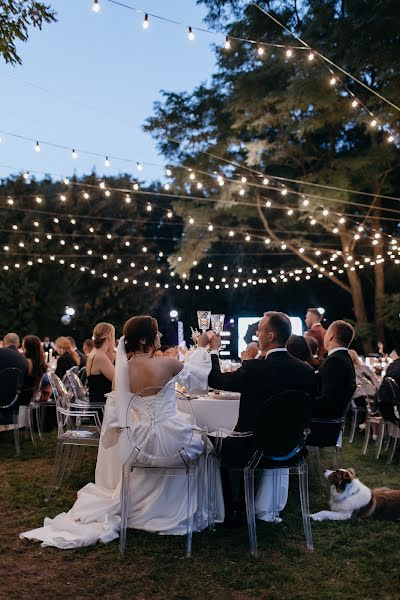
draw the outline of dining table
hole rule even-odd
[[[216,392],[210,391],[207,395],[199,396],[189,396],[186,401],[182,398],[178,399],[178,409],[188,414],[192,413],[194,418],[195,424],[202,429],[207,429],[210,433],[217,431],[218,426],[227,429],[233,429],[237,423],[239,412],[240,394],[232,392]]]

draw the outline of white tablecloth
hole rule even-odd
[[[210,432],[216,431],[219,426],[232,430],[238,421],[240,394],[227,394],[222,391],[220,395],[216,395],[212,394],[191,399],[190,403],[197,426],[202,427],[206,426]],[[190,409],[185,401],[178,400],[178,408],[184,412],[188,413]]]

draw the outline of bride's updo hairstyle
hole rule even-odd
[[[129,319],[125,324],[123,330],[123,334],[125,337],[125,346],[127,354],[139,351],[150,352],[154,353],[157,349],[155,345],[155,339],[158,332],[158,323],[152,316],[136,316]]]
[[[113,333],[115,336],[115,329],[113,325],[109,323],[105,322],[101,322],[96,325],[93,331],[92,339],[95,348],[100,348],[108,337],[110,337]]]

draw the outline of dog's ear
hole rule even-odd
[[[349,482],[352,481],[352,473],[350,473],[350,468],[343,473],[342,481],[343,479],[345,482]]]
[[[354,469],[352,468],[348,468],[347,471],[352,477],[353,479],[356,478],[356,474]]]

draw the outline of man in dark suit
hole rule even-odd
[[[386,376],[389,377],[393,378],[400,387],[400,358],[396,358],[387,368],[386,372]]]
[[[15,333],[7,333],[3,340],[3,348],[0,348],[0,372],[4,369],[14,367],[20,369],[24,378],[28,368],[28,364],[27,360],[23,354],[19,352],[20,342],[19,336]]]
[[[313,369],[305,363],[291,356],[286,349],[286,344],[291,334],[291,323],[288,316],[279,312],[267,312],[259,323],[257,331],[260,351],[265,353],[265,360],[246,360],[238,370],[232,373],[221,373],[219,364],[218,351],[222,340],[217,336],[213,336],[210,341],[212,360],[212,367],[209,377],[209,386],[217,389],[237,392],[241,393],[238,421],[234,430],[243,432],[252,431],[268,443],[271,454],[276,453],[284,446],[285,436],[285,423],[272,422],[265,424],[266,430],[260,432],[258,426],[261,409],[264,416],[268,411],[268,403],[273,401],[273,396],[284,391],[293,390],[303,391],[313,396],[316,391],[316,378]],[[225,438],[222,447],[222,456],[223,464],[228,467],[245,466],[254,450],[254,438]],[[280,511],[286,502],[288,483],[282,483],[282,500],[280,504]],[[311,414],[309,403],[304,409],[304,413],[301,417],[306,423]],[[264,520],[270,520],[266,508]],[[203,340],[198,345],[205,345],[208,340]],[[225,495],[226,505],[229,498]],[[226,506],[228,513],[230,507]]]
[[[315,396],[313,404],[313,416],[324,418],[337,418],[341,417],[344,411],[356,389],[356,380],[354,366],[348,351],[348,349],[354,337],[354,329],[351,324],[344,321],[339,320],[333,322],[328,328],[324,338],[324,346],[328,354],[326,358],[319,367],[319,371],[321,386],[321,393]]]
[[[19,352],[20,341],[18,335],[14,333],[7,333],[3,340],[3,348],[0,348],[0,374],[4,369],[11,368],[16,368],[20,370],[22,374],[21,383],[26,376],[28,369],[28,362],[24,355]],[[0,405],[7,405],[10,403],[16,392],[13,380],[6,378],[2,380],[0,378]],[[0,424],[12,423],[12,413],[8,410],[0,410]],[[15,411],[17,411],[18,407],[16,404]]]

